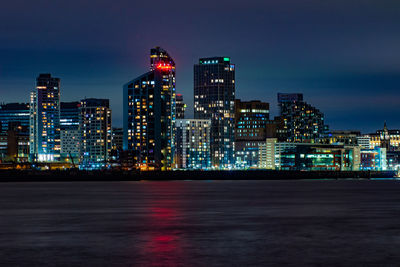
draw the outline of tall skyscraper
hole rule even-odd
[[[185,118],[185,114],[186,104],[184,104],[183,97],[183,95],[181,94],[176,94],[176,119],[183,119]]]
[[[128,150],[135,151],[133,152],[137,167],[143,170],[171,170],[174,156],[174,132],[176,114],[175,75],[175,64],[173,60],[166,51],[159,47],[150,50],[150,71],[127,83],[123,86],[124,112],[124,150]]]
[[[211,119],[211,137],[210,144],[212,167],[217,168],[229,168],[234,166],[234,148],[235,106],[235,65],[231,64],[229,57],[213,57],[211,58],[201,58],[198,63],[194,67],[194,113],[195,119]]]
[[[207,169],[211,167],[210,154],[210,126],[211,122],[210,120],[192,119],[176,119],[176,152],[175,154],[176,158],[175,162],[178,169]]]
[[[105,167],[108,161],[111,150],[112,142],[111,113],[109,106],[109,99],[97,99],[91,98],[81,100],[80,107],[80,135],[82,139],[80,149],[81,156],[80,161],[80,168],[85,169],[97,169]]]
[[[320,110],[305,102],[302,94],[286,94],[278,93],[278,102],[280,110],[280,115],[283,121],[282,137],[282,141],[293,142],[316,143],[318,139],[325,136],[328,131],[328,126],[324,122],[324,115]]]
[[[36,84],[36,91],[31,93],[31,123],[30,134],[31,132],[30,140],[32,149],[33,159],[42,162],[48,162],[59,161],[60,157],[60,79],[58,78],[51,77],[51,74],[41,74],[37,77]]]

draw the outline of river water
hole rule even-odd
[[[301,181],[226,181],[108,182],[0,183],[0,265],[5,266],[283,266],[400,266],[400,181],[366,181],[348,180],[342,181],[326,180],[320,181],[305,180]]]

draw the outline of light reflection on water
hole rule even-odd
[[[40,266],[45,265],[138,266],[184,266],[305,265],[343,265],[344,258],[346,265],[385,265],[400,262],[397,250],[400,244],[399,218],[400,214],[400,183],[396,181],[308,181],[203,181],[142,182],[40,183],[0,183],[0,257],[2,265]]]

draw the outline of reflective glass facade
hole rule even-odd
[[[134,158],[137,168],[144,170],[172,170],[175,141],[174,143],[176,110],[175,77],[175,64],[173,60],[166,51],[159,47],[151,49],[150,58],[150,71],[127,83],[123,86],[124,102],[124,149],[133,151]]]
[[[234,138],[235,116],[235,65],[231,64],[230,58],[218,57],[212,58],[201,58],[198,63],[194,67],[194,115],[195,119],[211,119],[211,137],[210,144],[212,168],[231,168],[234,164]]]

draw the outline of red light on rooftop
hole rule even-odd
[[[157,69],[164,70],[171,70],[172,68],[172,66],[168,64],[164,64],[166,63],[162,64],[161,63],[157,65]]]

